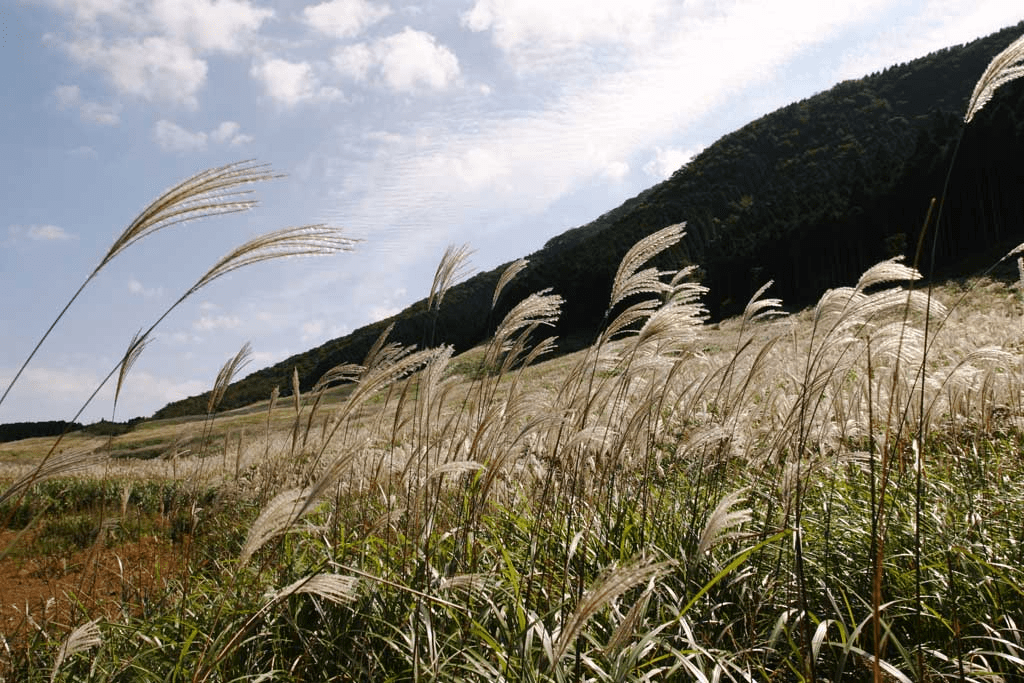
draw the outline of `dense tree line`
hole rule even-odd
[[[0,424],[0,443],[20,440],[25,438],[56,436],[64,433],[65,429],[69,431],[76,431],[82,429],[83,424],[71,422],[60,421],[20,422]]]
[[[791,308],[812,303],[825,288],[854,281],[865,268],[883,258],[900,254],[912,261],[930,199],[940,194],[973,86],[992,58],[1024,31],[1024,22],[988,37],[839,85],[765,116],[718,140],[667,180],[648,189],[590,223],[558,235],[530,257],[530,266],[510,285],[496,311],[489,310],[494,285],[503,267],[477,275],[449,292],[440,311],[431,312],[422,300],[393,318],[366,327],[253,374],[229,388],[223,407],[236,407],[267,398],[275,385],[289,394],[293,368],[297,368],[305,390],[328,369],[342,362],[359,362],[387,324],[396,324],[391,339],[407,344],[448,343],[460,351],[480,343],[510,306],[529,293],[550,287],[567,300],[558,333],[563,351],[590,343],[607,306],[611,282],[621,257],[639,239],[671,223],[687,222],[687,238],[663,257],[667,265],[699,264],[702,280],[711,290],[706,300],[713,317],[735,314],[764,281],[775,280],[771,295],[782,297]],[[941,222],[929,228],[927,257],[918,267],[930,270],[930,238],[936,235],[935,271],[951,274],[972,272],[977,255],[1020,242],[1024,231],[1024,80],[1005,86],[966,130],[953,167]],[[156,417],[202,413],[207,399],[202,395],[167,405]]]

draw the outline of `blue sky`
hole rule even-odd
[[[258,265],[219,280],[170,315],[137,363],[122,393],[116,419],[149,414],[171,400],[208,390],[221,364],[251,340],[254,371],[397,311],[427,294],[435,265],[447,244],[471,243],[477,270],[489,269],[538,249],[555,234],[587,222],[670,174],[712,141],[771,110],[873,71],[993,32],[1024,18],[1017,2],[966,0],[749,1],[739,0],[445,0],[410,4],[372,0],[7,0],[0,9],[0,164],[5,182],[0,185],[0,379],[6,384],[53,317],[133,217],[163,190],[201,169],[254,157],[288,176],[256,187],[261,205],[249,213],[176,226],[135,245],[104,269],[43,347],[0,410],[0,422],[70,418],[124,351],[133,332],[148,325],[226,251],[259,233],[295,225],[326,221],[363,240],[355,253]],[[112,416],[109,388],[83,415],[86,421]]]

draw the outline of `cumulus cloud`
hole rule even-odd
[[[148,5],[152,23],[166,34],[189,44],[202,51],[218,51],[236,54],[251,44],[264,21],[275,15],[273,10],[255,6],[246,0],[155,0]]]
[[[186,152],[202,150],[206,148],[208,141],[218,144],[227,144],[233,146],[245,144],[252,141],[252,137],[240,132],[240,125],[233,121],[226,121],[221,123],[209,133],[201,131],[191,131],[163,118],[154,125],[154,139],[163,150],[173,152]]]
[[[366,0],[331,0],[331,1],[309,6],[303,10],[303,18],[310,27],[319,32],[338,39],[350,38],[359,34],[368,27],[389,15],[392,11],[385,5],[376,5]]]
[[[341,92],[335,88],[321,85],[309,62],[292,62],[277,58],[272,58],[253,66],[250,72],[251,76],[261,82],[267,95],[280,104],[289,107],[313,100],[330,100],[340,98]]]
[[[655,156],[644,165],[643,169],[646,174],[660,181],[669,178],[675,171],[688,162],[694,155],[693,151],[670,147],[664,148],[655,146]]]
[[[130,278],[128,284],[128,289],[130,293],[148,298],[160,296],[163,294],[163,289],[159,287],[153,288],[146,288],[140,281],[135,278]]]
[[[457,80],[460,74],[459,62],[454,53],[444,45],[438,44],[434,35],[407,27],[403,31],[377,40],[370,44],[360,43],[343,47],[334,54],[331,62],[341,74],[354,80],[365,80],[372,70],[377,70],[384,84],[394,92],[411,92],[422,89],[435,90],[446,89]]]
[[[104,105],[96,102],[83,99],[80,88],[75,85],[63,85],[54,88],[54,96],[57,102],[57,107],[62,110],[77,109],[81,118],[86,121],[102,125],[115,125],[120,124],[119,105]]]
[[[253,138],[246,134],[240,133],[240,126],[237,122],[231,121],[225,121],[220,123],[218,127],[209,133],[210,139],[217,143],[228,144],[232,146],[236,146],[252,142]]]
[[[377,60],[374,53],[364,42],[351,45],[347,45],[336,51],[332,58],[333,65],[340,74],[355,81],[364,81]]]
[[[46,40],[61,46],[76,64],[103,74],[118,92],[155,102],[180,104],[192,108],[197,107],[197,95],[207,80],[208,64],[202,56],[211,53],[238,54],[255,47],[260,27],[275,14],[272,9],[254,4],[251,0],[43,0],[70,16],[68,37],[52,33],[46,35]],[[83,107],[83,117],[98,123],[113,124],[118,113],[116,108],[93,103]],[[56,95],[65,104],[81,95],[66,87]]]
[[[205,148],[207,140],[207,134],[203,132],[192,132],[170,121],[163,119],[155,123],[154,138],[158,145],[166,151],[183,152],[195,151]]]
[[[151,101],[176,103],[191,108],[197,107],[197,94],[205,83],[208,69],[206,62],[196,56],[189,45],[178,40],[160,36],[151,36],[141,39],[122,38],[108,44],[94,36],[74,40],[65,47],[72,58],[81,65],[102,71],[117,91]]]

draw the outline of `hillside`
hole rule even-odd
[[[827,287],[854,280],[870,263],[902,253],[912,260],[930,197],[940,194],[970,92],[991,58],[1024,31],[1023,23],[961,47],[950,48],[859,80],[843,82],[828,91],[773,112],[718,140],[674,175],[586,225],[566,231],[529,256],[530,266],[508,287],[496,311],[490,312],[491,295],[503,266],[474,277],[449,291],[436,321],[422,300],[395,316],[249,375],[228,390],[222,407],[229,409],[267,398],[275,385],[288,394],[293,368],[298,370],[303,390],[336,364],[359,361],[390,322],[396,324],[390,339],[406,344],[449,343],[461,351],[480,342],[511,305],[531,292],[550,287],[567,300],[558,331],[563,351],[588,343],[601,322],[615,269],[626,250],[641,238],[671,223],[687,222],[687,239],[665,257],[674,265],[699,264],[703,283],[711,289],[706,301],[714,318],[736,313],[761,283],[776,280],[772,292],[792,308],[812,302]],[[1024,238],[1024,166],[1024,82],[1007,85],[968,127],[951,175],[947,202],[938,231],[936,270],[949,274],[974,271],[973,257]],[[207,402],[205,394],[169,404],[154,415],[159,418],[201,413]],[[928,273],[927,259],[919,267]]]

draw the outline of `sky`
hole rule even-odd
[[[249,341],[254,355],[243,376],[395,313],[428,294],[434,270],[447,244],[470,244],[476,271],[488,270],[541,248],[552,237],[591,220],[666,177],[719,137],[781,106],[889,66],[989,34],[1024,18],[1017,0],[440,0],[416,3],[349,0],[3,0],[0,12],[0,381],[4,388],[49,324],[134,217],[165,189],[201,170],[251,158],[286,176],[254,186],[260,204],[250,212],[176,225],[133,245],[102,270],[56,328],[0,408],[0,422],[70,419],[118,361],[136,330],[147,327],[223,255],[258,234],[291,226],[326,222],[361,240],[353,253],[259,264],[224,276],[189,299],[164,321],[128,376],[115,411],[111,386],[101,391],[80,421],[148,416],[168,402],[210,389],[220,366]]]

